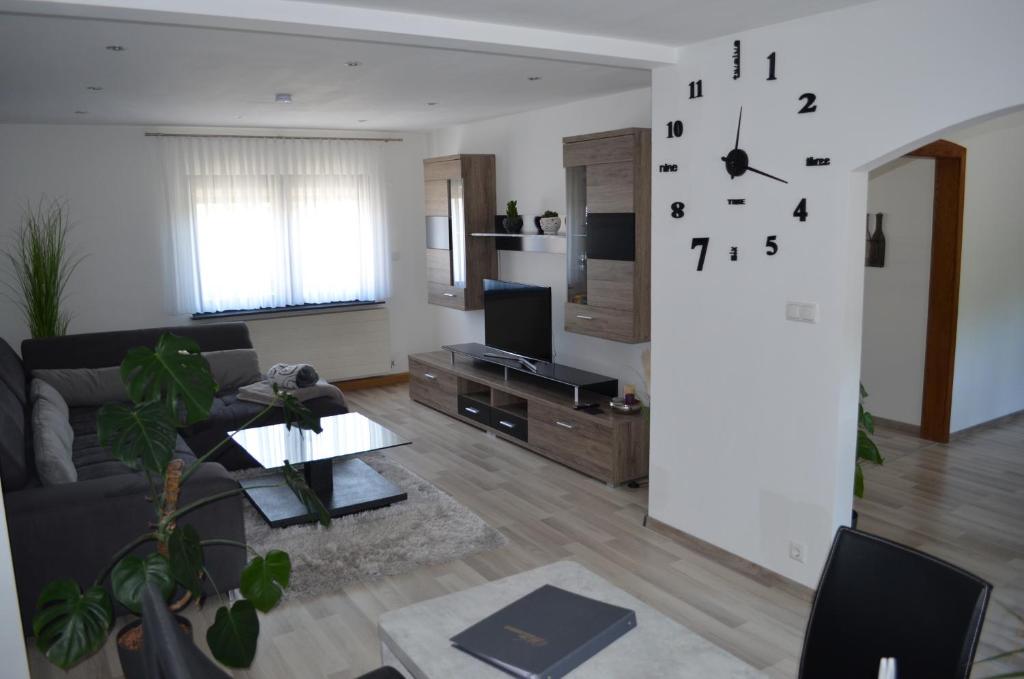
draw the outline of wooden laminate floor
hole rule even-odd
[[[683,624],[774,677],[795,677],[810,600],[791,588],[773,587],[724,567],[710,558],[641,526],[647,500],[646,489],[611,488],[408,400],[405,384],[349,393],[350,406],[415,441],[389,454],[463,503],[509,537],[506,547],[441,566],[351,585],[331,596],[282,607],[261,618],[261,644],[254,667],[235,676],[252,678],[345,679],[377,666],[379,657],[375,620],[383,612],[562,559],[574,559]],[[1017,417],[948,445],[931,444],[895,431],[880,431],[877,439],[888,461],[885,467],[866,469],[868,499],[857,502],[862,528],[925,550],[971,570],[995,584],[995,598],[986,623],[978,657],[1024,645],[1024,629],[1003,607],[1024,611],[1024,417]],[[30,643],[32,677],[121,677],[112,640],[101,652],[67,674],[49,665]],[[973,676],[984,677],[1011,669],[1024,669],[1024,658],[977,668]],[[213,609],[195,614],[200,643]]]

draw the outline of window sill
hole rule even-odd
[[[192,321],[217,321],[226,319],[235,320],[260,319],[354,311],[359,311],[384,307],[385,301],[356,301],[354,302],[334,302],[314,304],[307,304],[279,307],[244,310],[232,310],[217,312],[196,313],[191,315]]]

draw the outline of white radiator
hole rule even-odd
[[[323,379],[333,381],[386,374],[391,371],[391,349],[389,316],[385,306],[370,309],[306,315],[295,315],[247,321],[253,345],[259,356],[261,370],[265,371],[275,363],[311,363]]]

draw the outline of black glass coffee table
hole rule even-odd
[[[256,427],[232,433],[235,441],[267,470],[283,468],[285,459],[293,466],[302,465],[307,484],[315,491],[333,518],[382,507],[407,499],[406,493],[358,458],[365,454],[412,443],[357,412],[321,418],[322,433],[318,434],[295,427],[288,429],[284,424]],[[240,484],[253,504],[273,528],[312,522],[316,519],[285,483],[283,471],[240,480]]]

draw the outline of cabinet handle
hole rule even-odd
[[[584,320],[593,320],[593,316],[580,314],[576,314],[576,318]]]
[[[445,292],[444,291],[443,296],[453,298],[455,297],[455,293]]]
[[[561,421],[556,421],[555,424],[562,427],[570,430],[574,430],[575,426],[571,424]]]
[[[499,425],[509,429],[514,429],[515,427],[514,423],[502,420],[499,420]]]
[[[479,409],[472,407],[468,407],[468,406],[463,408],[464,410],[465,411],[469,413],[474,415],[479,414]]]
[[[437,380],[436,375],[435,375],[431,373],[424,373],[424,377],[429,380]]]

